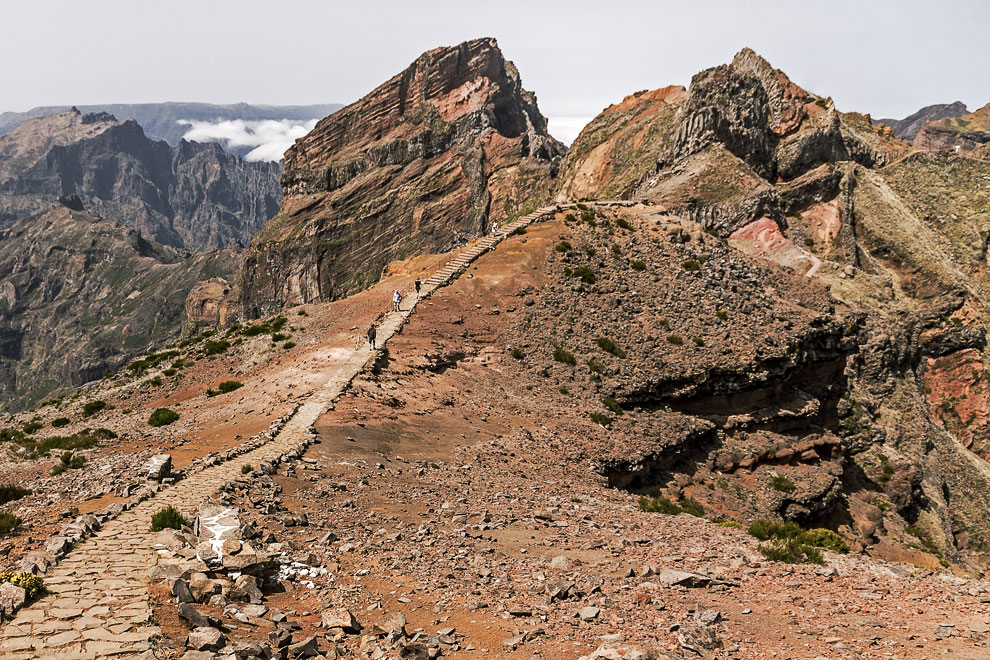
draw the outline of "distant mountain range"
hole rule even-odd
[[[344,105],[335,103],[298,106],[253,105],[245,103],[222,105],[203,103],[166,102],[162,103],[85,105],[76,107],[83,114],[108,113],[121,120],[133,119],[141,126],[148,137],[176,146],[183,137],[200,142],[219,142],[231,153],[253,160],[280,160],[283,152],[296,139],[310,130],[316,121],[339,110]],[[0,112],[0,136],[9,133],[26,120],[65,112],[73,106],[39,106],[24,112]]]
[[[946,118],[963,116],[968,113],[967,105],[959,101],[949,104],[935,104],[924,107],[912,114],[902,119],[886,118],[875,120],[874,124],[883,124],[891,128],[896,137],[909,142],[913,141],[926,123]]]

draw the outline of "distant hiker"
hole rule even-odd
[[[498,223],[496,222],[495,221],[492,225],[492,234],[496,234],[498,230]]]
[[[376,350],[376,327],[373,325],[371,325],[367,332],[368,341],[370,345],[371,350]]]
[[[395,290],[393,294],[392,303],[393,301],[393,311],[400,311],[400,305],[402,298],[402,296],[399,290]]]
[[[421,281],[417,279],[417,280],[414,281],[414,286],[416,294],[418,295],[420,294],[421,286]]]

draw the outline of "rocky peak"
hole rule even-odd
[[[927,150],[952,149],[965,152],[971,151],[983,145],[990,144],[990,103],[972,112],[959,116],[950,116],[926,123],[921,129],[912,143],[915,148]]]
[[[488,231],[491,223],[545,198],[565,148],[547,133],[547,121],[539,112],[534,94],[523,89],[518,69],[503,57],[495,39],[483,38],[425,52],[404,70],[356,102],[325,118],[287,151],[282,182],[285,199],[280,212],[255,238],[245,261],[242,303],[247,316],[278,310],[282,305],[333,299],[376,282],[385,263],[403,256],[450,249]]]
[[[874,122],[888,126],[898,138],[909,141],[913,140],[927,122],[950,117],[959,117],[969,112],[966,105],[959,100],[950,104],[936,104],[927,106],[902,119],[883,118]]]

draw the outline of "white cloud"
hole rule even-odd
[[[548,131],[556,138],[565,144],[569,146],[587,124],[594,117],[558,116],[548,118]]]
[[[227,149],[242,151],[245,147],[250,149],[244,158],[249,161],[277,161],[282,159],[284,153],[296,140],[311,131],[317,122],[316,118],[308,121],[294,120],[237,120],[202,121],[194,120],[178,120],[178,124],[192,127],[183,136],[185,140],[203,142],[222,142]]]

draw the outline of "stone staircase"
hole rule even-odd
[[[0,630],[0,658],[96,658],[107,657],[152,658],[151,640],[159,631],[152,618],[148,589],[149,571],[156,561],[149,529],[151,514],[169,504],[185,512],[196,511],[200,503],[214,494],[221,485],[239,477],[242,464],[273,465],[300,456],[313,438],[312,425],[340,397],[354,378],[373,363],[375,354],[363,347],[354,349],[348,357],[333,364],[325,384],[302,403],[270,442],[239,454],[232,460],[193,472],[187,478],[125,510],[76,547],[44,576],[49,594],[23,608]],[[455,280],[475,260],[517,229],[554,213],[558,207],[544,207],[514,221],[462,251],[424,282],[420,295],[410,294],[407,307],[388,314],[378,328],[379,346],[384,346],[401,328],[420,301]]]

